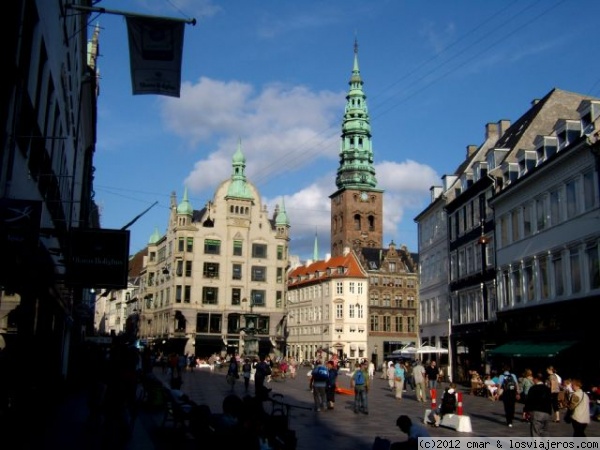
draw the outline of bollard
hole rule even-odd
[[[463,411],[462,392],[458,392],[457,395],[457,415],[461,416],[463,415]]]
[[[430,390],[431,404],[431,410],[434,412],[437,406],[436,403],[436,389],[432,389]]]

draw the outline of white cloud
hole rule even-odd
[[[257,93],[250,84],[235,81],[225,82],[202,77],[196,84],[183,83],[181,99],[166,98],[163,103],[162,116],[167,128],[182,138],[192,148],[202,145],[210,149],[201,153],[209,155],[196,162],[185,182],[194,192],[213,187],[228,176],[231,169],[230,161],[240,138],[247,163],[246,175],[257,185],[264,183],[273,176],[288,172],[295,172],[321,158],[336,159],[339,146],[339,126],[340,106],[343,102],[343,93],[335,93],[327,91],[313,92],[302,86],[286,86],[282,84],[270,84]]]

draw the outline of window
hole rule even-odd
[[[581,281],[581,275],[580,258],[579,251],[576,247],[570,250],[571,287],[571,293],[575,294],[580,292],[582,284]]]
[[[566,213],[567,219],[574,217],[577,213],[577,180],[572,180],[566,183]]]
[[[560,221],[561,216],[560,212],[561,202],[561,195],[560,190],[556,190],[550,193],[550,217],[551,225],[557,225]]]
[[[276,291],[276,306],[277,308],[281,308],[283,306],[282,302],[283,298],[283,292],[281,291]]]
[[[382,331],[386,332],[390,332],[391,330],[391,317],[389,316],[383,316],[382,325]]]
[[[193,252],[193,244],[194,240],[193,237],[188,237],[186,240],[186,251],[189,252]]]
[[[355,305],[351,304],[349,306],[349,318],[355,318]]]
[[[181,237],[178,240],[178,250],[179,252],[183,252],[185,248],[185,238]]]
[[[564,293],[563,265],[562,257],[559,253],[553,257],[553,268],[554,284],[555,296],[562,296]]]
[[[270,329],[270,321],[268,316],[259,316],[257,320],[257,328],[258,332],[264,334],[268,334]]]
[[[519,212],[518,210],[514,210],[511,214],[511,229],[512,233],[511,238],[511,242],[516,242],[518,241],[520,236],[519,233]]]
[[[222,325],[222,315],[220,314],[212,314],[210,315],[209,328],[209,332],[212,333],[221,333]]]
[[[184,303],[190,303],[191,299],[191,286],[187,286],[187,284],[184,288],[184,297],[183,299]]]
[[[206,239],[205,238],[204,245],[204,253],[207,254],[220,254],[220,250],[221,242],[220,240]]]
[[[343,282],[339,281],[337,281],[336,284],[336,294],[343,294]]]
[[[242,256],[243,252],[242,253],[243,245],[243,244],[241,240],[234,240],[233,243],[233,255],[236,256]]]
[[[276,273],[276,283],[282,283],[283,281],[283,268],[279,267],[278,266]]]
[[[192,261],[186,261],[185,264],[185,276],[187,277],[191,277],[192,275]]]
[[[516,304],[517,304],[521,303],[522,299],[522,290],[521,275],[520,270],[516,269],[512,271],[513,293],[513,297]]]
[[[357,215],[354,215],[354,229],[357,230],[361,230],[361,218],[359,214],[355,214]]]
[[[183,260],[180,259],[176,261],[176,276],[182,276],[183,274]]]
[[[336,317],[337,319],[341,319],[344,317],[343,312],[343,305],[341,304],[336,304],[335,308],[336,310]]]
[[[266,258],[267,256],[267,245],[265,244],[256,244],[256,243],[252,245],[252,257],[255,258]]]
[[[277,248],[277,259],[279,260],[283,260],[284,256],[284,246],[280,245],[278,245]]]
[[[370,331],[379,331],[379,317],[376,315],[371,315],[370,320]]]
[[[354,294],[356,289],[355,288],[355,282],[351,281],[350,283],[349,281],[349,288],[348,292],[351,294]]]
[[[259,306],[263,307],[266,306],[266,291],[264,290],[252,290],[251,293],[251,301],[254,306]]]
[[[546,214],[544,204],[544,199],[545,198],[541,197],[536,200],[536,221],[537,231],[543,231],[546,227]],[[506,241],[502,240],[502,245],[504,245]]]
[[[586,257],[588,266],[589,280],[590,289],[592,290],[600,288],[600,272],[599,257],[598,244],[594,243],[593,245],[589,245],[586,249]]]
[[[209,329],[209,314],[199,314],[197,315],[196,326],[196,332],[201,333],[207,333]]]
[[[240,264],[233,264],[232,267],[232,279],[235,280],[241,280],[242,278],[242,265]]]
[[[219,278],[219,263],[205,262],[204,265],[203,270],[203,274],[204,278]]]
[[[591,170],[583,175],[583,185],[584,195],[583,199],[584,205],[584,210],[587,211],[593,208],[595,204],[596,188],[594,180],[594,174]]]
[[[202,303],[205,304],[218,304],[218,288],[214,287],[208,287],[204,286],[202,290]]]
[[[540,282],[540,295],[542,300],[549,298],[549,284],[548,261],[548,256],[543,256],[539,258],[538,262]]]
[[[401,316],[395,316],[394,319],[395,324],[396,332],[404,332],[403,321],[403,317]]]
[[[528,261],[525,265],[524,270],[524,277],[526,301],[531,301],[535,300],[535,294],[533,273],[532,262]]]
[[[183,289],[181,285],[177,285],[175,291],[175,302],[177,303],[181,303],[182,301],[182,295]]]
[[[251,271],[251,280],[254,281],[266,281],[266,267],[262,266],[252,266]]]
[[[524,206],[523,211],[523,225],[524,237],[527,237],[531,235],[532,231],[532,203],[528,203]]]
[[[407,317],[407,332],[412,333],[414,333],[416,330],[416,318],[414,317],[409,317],[411,316]]]
[[[239,288],[232,288],[231,303],[233,305],[241,305],[241,289]]]
[[[360,294],[358,295],[363,294],[363,283],[361,282],[357,282],[357,293]]]

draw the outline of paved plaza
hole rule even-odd
[[[380,378],[380,373],[376,373],[369,394],[369,415],[353,413],[353,395],[337,395],[335,409],[319,412],[312,411],[313,401],[309,389],[308,366],[298,370],[297,378],[270,382],[271,394],[282,394],[284,403],[289,404],[289,427],[297,432],[298,450],[312,450],[325,446],[329,448],[369,450],[376,435],[395,441],[403,440],[407,437],[395,425],[396,418],[401,414],[406,414],[414,421],[423,421],[425,409],[431,406],[429,401],[425,404],[417,402],[413,391],[405,392],[403,400],[396,400],[386,381]],[[494,402],[483,397],[469,396],[467,387],[459,387],[459,391],[463,392],[463,413],[471,418],[472,433],[458,432],[452,429],[428,427],[432,436],[447,437],[529,436],[529,424],[521,420],[522,405],[518,403],[513,429],[505,424],[502,402]],[[223,398],[230,393],[230,387],[225,380],[226,369],[211,371],[207,369],[197,369],[193,372],[184,372],[182,391],[197,403],[209,405],[212,411],[220,413]],[[551,437],[572,436],[572,426],[563,422],[550,424]],[[600,422],[591,422],[586,432],[589,437],[600,437]],[[338,379],[340,387],[350,388],[350,377],[342,373]],[[242,378],[236,382],[235,391],[240,396],[245,395]],[[158,367],[154,373],[164,381],[169,381],[167,376]],[[264,402],[265,408],[270,413],[272,402]],[[251,382],[250,395],[255,393]]]

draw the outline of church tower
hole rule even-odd
[[[337,191],[330,196],[331,202],[331,256],[342,255],[346,246],[356,250],[366,247],[381,248],[383,237],[383,190],[378,189],[373,160],[371,128],[366,99],[358,63],[358,46],[355,40],[354,49],[354,63],[347,96],[342,128],[340,155],[340,164],[337,171],[336,181]]]

